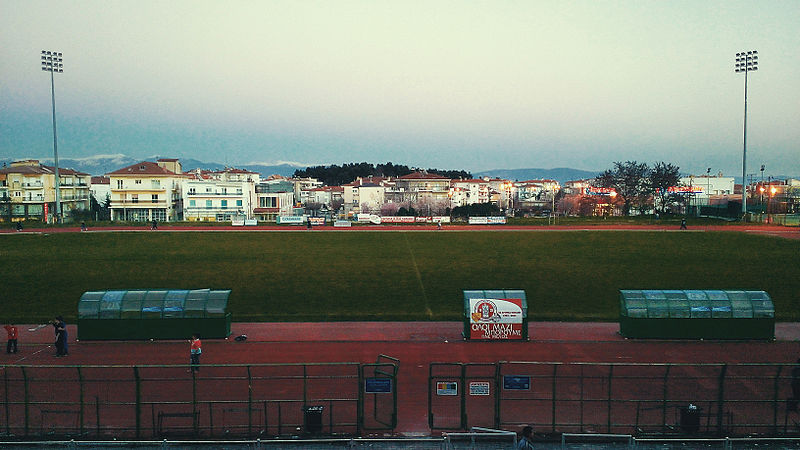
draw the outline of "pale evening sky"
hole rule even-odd
[[[669,161],[687,172],[723,171],[727,175],[741,176],[744,76],[733,71],[737,51],[758,50],[759,70],[748,76],[748,174],[766,163],[768,174],[800,175],[800,1],[784,1],[436,1],[56,1],[0,0],[0,158],[52,157],[50,75],[40,70],[40,50],[59,50],[64,54],[64,74],[56,74],[55,87],[60,158],[79,158],[102,154],[123,154],[142,159],[155,155],[236,164],[293,162],[322,165],[366,161],[474,171],[503,168],[556,167],[602,170],[619,160]]]

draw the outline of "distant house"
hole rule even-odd
[[[55,168],[41,164],[38,160],[24,160],[11,163],[9,167],[0,169],[0,182],[3,186],[0,190],[0,216],[4,220],[18,220],[35,219],[49,222],[56,213],[56,193]],[[72,211],[86,211],[90,209],[90,175],[67,168],[59,168],[59,194],[63,216],[68,217]]]
[[[247,218],[253,218],[253,211],[256,200],[256,191],[255,187],[260,181],[260,174],[246,170],[229,168],[219,171],[194,170],[187,173],[188,178],[184,180],[181,192],[183,208],[183,220],[192,221],[231,221],[234,217]]]
[[[255,218],[260,221],[276,222],[279,216],[289,216],[293,215],[295,204],[294,184],[290,180],[276,176],[262,181],[255,187],[256,197],[256,201],[253,213]]]
[[[450,190],[450,179],[446,177],[429,173],[425,171],[419,171],[397,178],[394,187],[386,192],[387,201],[394,203],[407,203],[412,204],[438,202],[448,202]]]
[[[159,159],[156,163],[143,161],[106,174],[110,179],[111,202],[110,209],[112,221],[176,221],[182,219],[183,211],[181,188],[183,183],[187,176],[182,173],[180,162],[176,159]]]

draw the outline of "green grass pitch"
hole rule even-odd
[[[527,291],[530,320],[615,321],[618,317],[618,289],[750,289],[767,291],[775,301],[778,320],[792,321],[800,319],[800,263],[800,241],[730,232],[571,231],[325,232],[186,232],[58,233],[46,235],[10,235],[2,238],[2,314],[4,322],[39,323],[59,313],[74,322],[81,293],[92,290],[166,288],[211,288],[232,290],[228,309],[235,321],[462,320],[462,290],[512,288]]]

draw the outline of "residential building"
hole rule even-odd
[[[3,185],[0,194],[0,216],[5,220],[16,220],[35,219],[49,222],[56,213],[55,167],[43,165],[37,160],[25,160],[11,163],[8,167],[0,169],[0,181]],[[67,168],[59,168],[59,183],[60,199],[63,216],[68,219],[72,213],[90,210],[90,175]]]
[[[324,215],[328,215],[333,211],[339,209],[343,202],[342,197],[343,187],[337,186],[324,186],[308,190],[307,202],[303,205],[306,213],[311,216],[319,216],[321,211]]]
[[[322,187],[324,183],[314,178],[306,177],[308,178],[292,178],[288,180],[293,184],[293,192],[295,201],[302,205],[306,205],[310,200],[313,195],[310,190]]]
[[[450,183],[450,179],[446,177],[434,174],[431,174],[426,171],[418,171],[396,178],[394,187],[386,190],[386,196],[387,202],[398,203],[407,203],[413,206],[422,206],[433,203],[449,203]]]
[[[295,202],[294,191],[294,184],[291,180],[277,176],[273,176],[266,180],[262,181],[255,186],[256,198],[256,203],[253,212],[255,218],[260,221],[276,222],[279,216],[289,216],[294,215]]]
[[[111,202],[110,209],[112,221],[174,221],[181,220],[183,216],[183,208],[181,192],[181,187],[187,176],[182,173],[180,163],[177,159],[160,159],[156,162],[143,161],[106,174],[110,179]]]
[[[252,218],[256,196],[255,187],[260,180],[260,174],[241,169],[227,168],[221,171],[194,170],[187,173],[188,178],[184,181],[181,191],[183,207],[183,220],[192,221],[231,221],[234,217],[247,218]]]
[[[90,189],[91,195],[97,203],[102,205],[106,200],[106,199],[110,199],[111,194],[110,185],[110,181],[109,177],[105,176],[91,176],[91,182]]]
[[[386,203],[386,197],[385,193],[387,189],[392,189],[395,183],[391,178],[377,177],[370,176],[365,178],[359,177],[355,180],[342,186],[343,190],[342,192],[343,208],[345,213],[379,213],[382,205]]]
[[[551,210],[554,206],[556,196],[561,188],[557,181],[549,179],[543,179],[541,180],[530,180],[514,183],[517,195],[517,201],[520,209],[531,210]]]
[[[488,203],[490,200],[490,184],[487,180],[481,179],[461,179],[457,180],[451,180],[449,196],[450,198],[450,209],[467,205]],[[497,199],[500,202],[499,196]]]

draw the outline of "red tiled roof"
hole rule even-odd
[[[105,174],[108,175],[163,175],[161,176],[178,175],[162,167],[155,163],[146,161],[140,162],[112,172]]]
[[[419,172],[414,172],[410,174],[399,177],[399,179],[408,180],[421,179],[444,180],[449,180],[449,178],[442,176],[434,174],[430,174],[426,172],[421,172],[417,171]]]
[[[110,184],[110,178],[105,176],[92,176],[91,179],[91,184]]]
[[[488,181],[487,180],[479,179],[461,179],[455,180],[456,179],[452,180],[452,183],[488,183]]]

